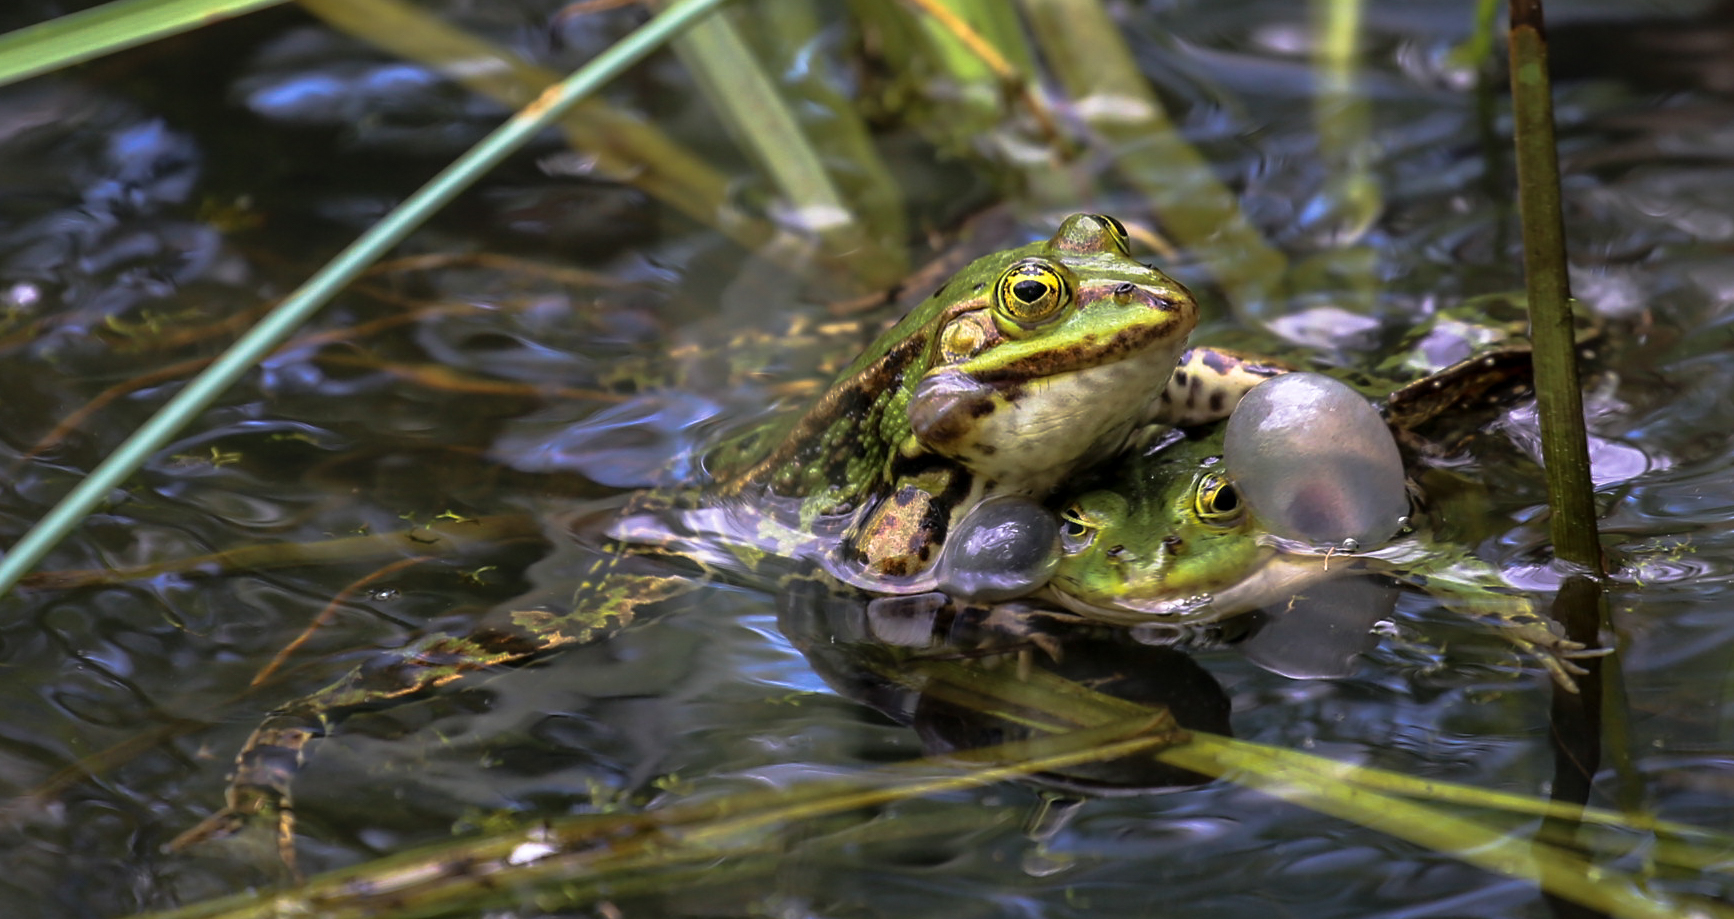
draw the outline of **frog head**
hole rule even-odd
[[[1113,217],[1079,214],[1068,218],[1051,239],[976,261],[935,294],[923,369],[907,389],[906,423],[918,448],[953,460],[1006,492],[1041,493],[1092,459],[1114,453],[1160,395],[1199,316],[1193,297],[1175,280],[1130,258],[1125,230]]]
[[[1180,438],[1123,462],[1109,473],[1114,487],[1080,493],[1065,504],[1061,517],[1062,557],[1049,585],[1055,597],[1066,606],[1091,617],[1130,624],[1184,624],[1208,613],[1212,594],[1243,582],[1272,552],[1260,543],[1260,528],[1223,472],[1221,435],[1195,440]]]

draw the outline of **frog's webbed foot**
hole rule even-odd
[[[1565,637],[1561,632],[1558,624],[1531,612],[1521,612],[1498,617],[1495,621],[1505,639],[1520,651],[1536,659],[1545,667],[1556,684],[1563,689],[1574,694],[1579,692],[1576,677],[1587,674],[1588,670],[1576,662],[1596,659],[1613,653],[1613,648],[1592,647]]]
[[[1598,659],[1614,653],[1614,647],[1592,647],[1568,639],[1560,638],[1551,646],[1534,652],[1553,677],[1554,681],[1562,688],[1575,694],[1579,691],[1575,677],[1585,675],[1590,671],[1580,665],[1576,661]]]

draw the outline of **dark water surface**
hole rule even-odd
[[[627,188],[541,169],[562,149],[551,136],[488,178],[406,245],[407,253],[451,256],[436,267],[371,276],[324,310],[308,331],[330,333],[276,353],[136,475],[38,570],[122,569],[245,547],[398,531],[451,518],[547,517],[643,484],[692,475],[680,462],[696,439],[813,391],[804,385],[836,342],[785,348],[719,344],[741,329],[778,330],[845,292],[833,278],[796,279]],[[238,328],[505,115],[457,87],[282,8],[0,91],[0,454],[0,539],[9,544],[153,410]],[[1689,4],[1605,3],[1554,12],[1560,134],[1575,292],[1614,324],[1617,342],[1588,396],[1606,538],[1619,572],[1611,596],[1624,736],[1610,736],[1590,797],[1717,830],[1734,830],[1734,717],[1726,678],[1734,658],[1734,478],[1734,319],[1734,15]],[[523,534],[382,572],[408,550],[292,567],[254,556],[230,570],[154,572],[112,583],[17,590],[0,611],[0,911],[9,916],[105,917],[171,907],[281,879],[266,833],[170,854],[163,845],[218,807],[232,756],[264,714],[389,647],[527,591],[549,543]],[[846,683],[772,596],[719,585],[655,622],[527,669],[465,680],[425,700],[352,717],[311,758],[297,785],[302,868],[315,873],[478,828],[502,814],[566,815],[833,775],[923,755],[923,736],[831,688]],[[1288,2],[1148,3],[1128,12],[1127,37],[1182,128],[1210,156],[1254,223],[1317,280],[1258,314],[1327,354],[1387,338],[1435,308],[1521,283],[1503,103],[1485,109],[1448,55],[1469,29],[1467,3],[1373,3],[1365,16],[1372,169],[1384,206],[1363,229],[1332,203],[1314,129],[1307,15]],[[929,916],[1551,916],[1534,887],[1223,782],[1166,794],[1091,798],[1033,834],[1044,791],[1015,783],[882,807],[868,823],[942,826],[914,840],[790,848],[773,871],[614,903],[624,915]],[[1402,595],[1380,642],[1338,679],[1296,680],[1266,671],[1232,648],[1198,653],[1199,672],[1231,703],[1236,737],[1430,778],[1540,795],[1554,782],[1547,677],[1496,637],[1413,592]],[[1542,473],[1524,454],[1534,423],[1518,409],[1461,477],[1494,483],[1476,499],[1481,552],[1522,585],[1548,591]],[[555,3],[445,4],[453,20],[552,67],[570,69],[640,18],[632,10],[550,26]],[[908,187],[913,225],[946,227],[995,200],[986,174],[898,131],[884,145]],[[753,181],[671,57],[625,79],[616,97]],[[1012,206],[1022,223],[1008,243],[1047,234],[1065,212],[1090,209],[1143,220],[1133,196],[1112,188],[1100,198]],[[1184,258],[1167,269],[1197,289],[1215,335],[1233,327],[1208,273]],[[265,687],[248,682],[336,598],[329,621]],[[1721,875],[1656,877],[1659,888],[1727,897]],[[1352,246],[1371,254],[1370,291],[1328,259]],[[0,11],[6,29],[65,10],[39,2]],[[1643,874],[1642,841],[1634,837],[1608,864]],[[55,425],[101,396],[100,409],[62,436]],[[58,778],[80,761],[101,772],[80,782]]]

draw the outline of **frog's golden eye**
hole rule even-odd
[[[1057,317],[1072,300],[1071,285],[1053,264],[1039,257],[1018,261],[1003,274],[995,286],[995,312],[1025,329],[1041,325]]]
[[[1200,519],[1207,523],[1221,525],[1231,523],[1239,517],[1243,509],[1243,504],[1234,485],[1220,475],[1208,474],[1200,481],[1195,498],[1195,510]]]
[[[1118,250],[1124,255],[1129,255],[1129,235],[1123,224],[1114,217],[1102,214],[1092,215],[1103,224],[1104,228]]]
[[[1099,529],[1087,516],[1081,504],[1074,502],[1060,513],[1060,536],[1063,550],[1069,553],[1075,553],[1087,548],[1094,539]]]

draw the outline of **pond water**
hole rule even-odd
[[[360,281],[161,452],[37,569],[132,571],[123,577],[37,580],[0,601],[0,904],[13,916],[104,917],[171,908],[284,880],[268,830],[171,852],[164,845],[220,807],[233,757],[267,713],[420,634],[462,631],[478,612],[530,591],[562,588],[564,521],[606,512],[626,489],[690,478],[701,439],[814,394],[813,381],[898,307],[837,307],[860,291],[836,273],[791,271],[631,189],[590,174],[550,135],[485,179],[404,246],[401,261]],[[1556,767],[1551,685],[1537,664],[1417,590],[1401,591],[1375,645],[1328,679],[1283,677],[1233,646],[1182,656],[1108,641],[1073,652],[1175,675],[1202,710],[1227,704],[1235,737],[1426,778],[1534,795],[1588,782],[1589,802],[1734,831],[1734,717],[1726,681],[1734,656],[1733,350],[1734,18],[1726,6],[1609,1],[1550,11],[1574,291],[1614,332],[1586,393],[1605,541],[1615,566],[1599,767]],[[0,460],[0,539],[9,545],[248,321],[504,117],[505,109],[293,10],[279,8],[0,91]],[[938,730],[825,651],[834,622],[764,590],[717,584],[607,640],[350,717],[313,751],[295,785],[300,868],[310,875],[520,819],[630,810],[852,774],[925,755]],[[1295,265],[1293,291],[1231,310],[1217,271],[1197,252],[1153,257],[1206,307],[1200,338],[1233,339],[1257,323],[1328,361],[1371,353],[1440,307],[1522,284],[1505,107],[1450,58],[1472,24],[1463,2],[1372,2],[1362,20],[1367,140],[1349,155],[1319,142],[1310,19],[1295,3],[1112,3],[1140,66],[1256,228]],[[1556,909],[1532,885],[1224,781],[1153,794],[1077,795],[1009,781],[853,811],[788,829],[773,861],[721,860],[710,877],[619,889],[564,907],[544,888],[494,906],[488,915],[1067,916],[1537,916]],[[1110,176],[1008,198],[992,169],[888,123],[880,142],[922,247],[995,204],[979,235],[1006,245],[1046,236],[1066,213],[1090,210],[1153,226],[1139,196]],[[1507,411],[1443,477],[1479,484],[1455,504],[1477,552],[1544,599],[1560,578],[1545,562],[1545,481],[1532,458],[1533,409]],[[643,17],[633,9],[560,18],[556,2],[443,6],[450,21],[556,69],[571,69]],[[750,203],[768,194],[672,55],[638,68],[611,95],[702,152]],[[1599,856],[1663,890],[1728,898],[1726,875],[1655,869],[1636,833]],[[453,534],[435,550],[360,539],[299,560],[283,547],[400,532]],[[1348,207],[1332,178],[1344,160],[1366,163],[1378,206]],[[3,30],[72,9],[41,1],[0,11]],[[848,56],[852,33],[834,21],[811,54]],[[270,663],[317,619],[325,623],[278,668]],[[186,568],[148,566],[262,546]],[[865,66],[844,87],[874,86]]]

